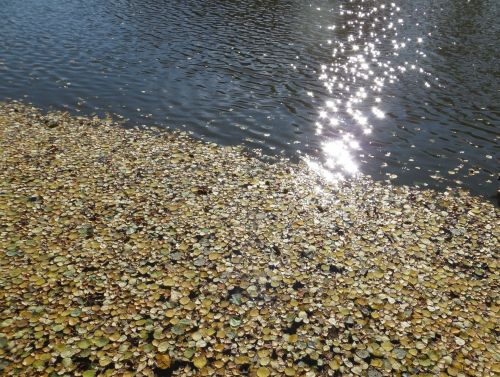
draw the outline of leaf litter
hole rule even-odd
[[[77,117],[58,112],[45,114],[27,105],[11,101],[0,106],[0,374],[8,376],[119,376],[192,375],[316,376],[360,375],[375,376],[492,376],[500,374],[498,327],[499,312],[498,289],[499,212],[494,206],[457,189],[440,192],[387,185],[364,177],[330,185],[303,166],[282,161],[268,165],[237,147],[222,147],[192,139],[184,133],[126,129],[108,119]]]

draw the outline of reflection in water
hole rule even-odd
[[[343,17],[338,25],[328,25],[326,32],[329,38],[327,42],[332,52],[332,62],[328,65],[322,65],[319,78],[324,84],[330,97],[320,109],[316,126],[316,134],[322,138],[321,150],[323,163],[310,157],[304,158],[309,166],[329,180],[333,181],[358,174],[360,170],[357,158],[361,149],[360,142],[368,140],[373,128],[372,119],[384,119],[383,103],[384,87],[399,80],[399,76],[404,75],[407,70],[416,70],[425,75],[422,79],[424,87],[430,87],[428,75],[418,65],[420,57],[426,56],[418,47],[423,41],[422,37],[411,38],[400,35],[399,30],[405,27],[405,22],[401,15],[401,10],[394,2],[387,5],[371,1],[351,1],[339,5],[338,13]],[[405,53],[403,63],[399,57],[402,49],[411,49],[412,53]]]
[[[324,39],[331,52],[331,62],[322,65],[318,77],[328,92],[327,99],[317,110],[316,133],[321,140],[320,155],[305,157],[309,166],[330,180],[336,180],[361,173],[366,173],[400,182],[409,182],[404,177],[412,176],[411,184],[436,186],[454,183],[460,185],[480,174],[479,164],[487,177],[480,185],[493,187],[488,194],[494,199],[498,174],[498,114],[499,92],[492,88],[497,70],[498,51],[494,47],[499,28],[497,20],[500,3],[486,0],[469,1],[465,3],[420,1],[410,3],[351,0],[334,6],[336,23],[324,28]],[[408,145],[404,154],[395,154],[393,143],[403,141]],[[393,124],[392,139],[381,140],[380,136],[389,124]],[[431,167],[421,163],[428,157],[435,158],[436,164]],[[453,155],[457,157],[452,169],[445,162]],[[484,146],[489,134],[491,150]],[[399,171],[390,168],[395,162],[400,167]],[[497,161],[496,169],[491,165],[487,161]],[[445,113],[450,123],[442,121]],[[377,160],[379,164],[378,172],[375,164]]]
[[[499,0],[255,0],[173,0],[169,1],[147,0],[0,0],[0,98],[23,98],[43,108],[53,107],[84,113],[118,113],[127,118],[129,125],[152,124],[185,130],[197,137],[223,144],[241,144],[297,160],[306,155],[310,164],[334,179],[361,173],[380,179],[393,179],[395,183],[426,185],[439,189],[449,185],[464,186],[479,194],[490,196],[497,191],[500,93],[497,86],[499,51],[497,42],[500,31]]]

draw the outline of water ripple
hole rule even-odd
[[[39,106],[61,108],[88,113],[114,112],[125,115],[131,124],[153,123],[185,129],[196,136],[224,144],[245,143],[271,154],[281,153],[296,159],[304,156],[332,176],[362,173],[400,183],[420,184],[438,188],[450,185],[466,186],[474,192],[490,197],[497,191],[500,99],[498,88],[498,69],[499,2],[492,0],[472,0],[460,2],[449,0],[384,1],[366,0],[205,1],[69,0],[0,0],[0,98],[26,98]]]

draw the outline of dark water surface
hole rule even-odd
[[[500,123],[499,63],[500,5],[499,0],[419,0],[367,1],[285,0],[277,1],[203,0],[0,0],[0,99],[23,98],[45,108],[68,109],[86,114],[111,112],[124,115],[133,124],[157,124],[186,129],[198,137],[224,144],[241,144],[261,148],[268,154],[283,154],[291,158],[306,157],[311,165],[333,179],[359,172],[400,183],[426,185],[430,187],[462,186],[491,199],[498,187]]]

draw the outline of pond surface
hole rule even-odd
[[[310,165],[332,179],[362,173],[399,183],[432,187],[461,186],[492,200],[498,187],[500,95],[498,83],[500,54],[498,47],[500,4],[497,0],[327,1],[282,0],[278,1],[199,0],[0,0],[0,100],[9,98],[24,99],[44,108],[67,109],[85,114],[117,113],[126,117],[131,125],[154,124],[187,130],[197,137],[223,144],[243,144],[261,149],[267,154],[307,159]]]

